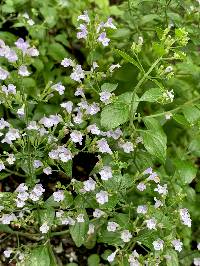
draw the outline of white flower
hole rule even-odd
[[[5,135],[4,140],[3,138],[1,142],[4,143],[6,143],[10,145],[11,144],[13,143],[11,142],[19,138],[20,138],[19,130],[18,129],[10,128],[9,130]]]
[[[65,90],[65,88],[61,83],[61,82],[58,83],[52,86],[52,89],[57,91],[59,94],[59,95],[63,95]]]
[[[0,67],[0,80],[3,80],[7,79],[8,75],[9,77],[9,72],[5,70]]]
[[[74,219],[73,219],[70,217],[65,217],[67,218],[62,218],[62,224],[65,225],[75,225],[75,223]]]
[[[41,225],[43,226],[40,226],[39,230],[44,234],[45,234],[49,231],[49,227],[47,223],[48,222],[46,222]]]
[[[51,167],[47,167],[43,169],[43,174],[44,172],[47,176],[48,175],[52,174],[52,168]]]
[[[16,189],[15,192],[24,192],[28,190],[27,184],[26,186],[25,183],[21,183]]]
[[[99,173],[100,175],[102,180],[107,180],[111,178],[112,178],[112,171],[111,167],[108,166],[104,166],[100,172]]]
[[[82,141],[83,137],[82,133],[76,130],[75,130],[71,132],[70,136],[71,140],[75,143],[80,143],[78,144],[82,145]]]
[[[182,250],[183,243],[179,240],[181,239],[176,239],[171,242],[174,247],[175,250],[179,252],[183,251]]]
[[[5,166],[3,162],[1,160],[0,163],[0,171],[4,170],[5,168]]]
[[[27,50],[27,54],[32,57],[37,57],[39,54],[39,52],[36,48],[32,47]]]
[[[5,160],[7,161],[9,165],[13,165],[16,160],[15,156],[13,155],[15,154],[9,154],[7,159]]]
[[[63,201],[64,199],[64,191],[60,190],[59,190],[53,193],[53,195],[54,201],[59,202]]]
[[[167,188],[167,184],[165,184],[162,186],[158,184],[157,186],[158,187],[153,190],[156,191],[160,194],[163,195],[167,195],[168,191]]]
[[[81,87],[77,88],[74,94],[76,96],[86,97],[85,96],[83,90],[83,88],[79,88]]]
[[[143,173],[143,175],[150,174],[150,176],[153,172],[153,171],[152,167],[148,167],[150,168],[145,169]]]
[[[100,192],[96,194],[96,199],[98,203],[102,205],[108,202],[108,192],[107,191],[103,191],[101,190]]]
[[[81,31],[77,32],[77,38],[80,39],[87,39],[88,32],[87,27],[85,24],[79,24],[81,25],[77,28]]]
[[[9,84],[7,88],[4,84],[2,87],[2,90],[6,95],[13,94],[15,95],[16,93],[16,86],[12,84]]]
[[[110,39],[106,37],[106,32],[102,32],[99,36],[97,40],[98,42],[102,43],[103,46],[108,46],[110,41]]]
[[[198,258],[194,258],[193,262],[195,266],[200,266],[200,257]]]
[[[70,101],[62,103],[59,105],[67,111],[68,114],[69,112],[69,115],[72,111],[73,107],[73,103]]]
[[[15,199],[16,205],[18,208],[21,208],[25,206],[25,201],[19,199]]]
[[[7,248],[6,251],[5,249],[3,253],[6,258],[9,258],[11,255],[13,251],[13,249],[11,248]]]
[[[163,203],[155,197],[154,198],[155,203],[154,206],[155,208],[159,208],[159,207],[163,206]]]
[[[111,232],[115,232],[119,227],[119,226],[120,225],[115,222],[108,222],[107,229],[107,231]]]
[[[89,180],[83,182],[84,186],[83,189],[88,192],[91,191],[95,190],[96,182],[91,178],[89,178]]]
[[[102,140],[98,140],[97,143],[98,148],[100,152],[105,153],[112,154],[112,152],[108,144],[106,139],[100,139]]]
[[[188,209],[184,208],[179,210],[180,214],[180,217],[183,224],[189,226],[187,227],[191,227],[191,220],[190,215],[188,211]]]
[[[168,112],[170,113],[167,113],[165,114],[165,118],[166,120],[170,120],[172,116],[172,113]]]
[[[21,38],[19,38],[15,43],[16,47],[21,50],[22,50],[24,54],[25,54],[29,46],[30,46],[28,42],[25,41]]]
[[[134,151],[133,144],[131,142],[127,141],[128,142],[124,142],[120,143],[119,141],[119,147],[121,147],[124,151],[125,153],[129,153],[133,151]]]
[[[173,67],[171,66],[167,66],[165,70],[165,73],[169,73],[173,71]]]
[[[61,218],[64,214],[64,211],[62,210],[60,210],[56,212],[56,216],[57,218]]]
[[[116,250],[116,251],[110,254],[107,258],[108,262],[113,262],[115,258],[116,254],[118,250]]]
[[[152,172],[147,179],[147,181],[154,181],[155,183],[159,183],[160,181],[160,180],[156,172]]]
[[[86,22],[88,24],[90,21],[88,14],[88,12],[86,11],[84,11],[83,14],[78,16],[77,21],[82,20]]]
[[[107,22],[105,24],[104,22],[104,27],[109,28],[116,29],[116,26],[112,23],[113,19],[112,18],[108,18]]]
[[[30,73],[25,65],[22,65],[19,67],[18,74],[25,77],[30,75]]]
[[[81,79],[84,79],[85,75],[84,70],[83,71],[81,65],[77,65],[74,69],[73,67],[73,72],[71,73],[70,78],[78,82],[81,82]]]
[[[104,92],[99,93],[100,97],[100,101],[101,101],[107,105],[107,104],[111,103],[110,97],[111,98],[112,97],[112,93],[111,93],[107,91],[102,91]]]
[[[37,169],[38,169],[38,168],[43,166],[43,163],[39,160],[34,160],[33,165],[34,168]]]
[[[78,223],[82,223],[85,222],[84,218],[84,214],[79,214],[76,219]]]
[[[155,218],[151,218],[153,219],[149,219],[145,221],[147,225],[147,228],[151,230],[153,229],[156,230],[156,228],[157,222]]]
[[[200,243],[197,244],[197,249],[200,250]]]
[[[69,58],[64,58],[61,63],[61,65],[65,67],[74,66],[74,65],[73,61]]]
[[[173,90],[169,91],[168,90],[165,92],[163,92],[163,98],[166,100],[170,100],[168,101],[173,102],[174,98],[174,91]]]
[[[137,186],[137,189],[140,191],[144,191],[146,189],[146,185],[145,184],[141,182],[141,184],[140,182]]]
[[[42,184],[36,184],[31,192],[29,197],[34,201],[38,201],[39,199],[42,195],[45,190],[45,188],[44,190]]]
[[[100,135],[101,131],[100,130],[96,125],[97,124],[92,124],[93,125],[89,125],[87,128],[87,131],[90,132],[92,133],[90,134],[99,135]]]
[[[154,247],[155,250],[158,251],[163,250],[164,241],[160,239],[158,239],[152,243]]]
[[[24,116],[25,114],[25,110],[23,105],[22,107],[17,110],[17,114],[20,118]]]
[[[93,217],[95,218],[99,218],[105,214],[105,212],[104,212],[99,209],[95,209],[93,213]]]
[[[109,71],[112,73],[113,72],[115,68],[120,68],[122,66],[119,64],[113,64],[109,67]]]
[[[141,213],[142,214],[146,214],[148,209],[146,205],[139,205],[137,208],[137,213],[140,214]]]
[[[17,220],[17,216],[16,218],[15,214],[11,213],[13,214],[3,214],[3,215],[0,219],[0,220],[2,223],[3,224],[9,224],[13,221],[16,221]]]
[[[132,237],[132,235],[129,230],[123,230],[120,237],[123,241],[124,242],[126,243],[130,241]]]
[[[94,225],[90,223],[89,226],[89,228],[87,234],[89,235],[94,233],[95,231],[95,226]]]

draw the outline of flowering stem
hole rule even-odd
[[[144,117],[155,117],[162,116],[169,113],[174,113],[178,111],[184,106],[192,103],[200,99],[200,94],[197,98],[190,100],[186,102],[180,106],[171,110],[155,114],[147,116]]]
[[[133,92],[131,100],[130,118],[130,128],[134,129],[135,132],[135,128],[133,123],[135,116],[134,105],[135,101],[135,97],[138,90],[144,82],[149,76],[149,75],[160,61],[161,61],[162,57],[159,57],[152,65],[149,69],[144,75],[142,78],[137,84]]]

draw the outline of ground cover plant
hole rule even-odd
[[[200,194],[199,166],[200,162],[200,73],[199,60],[200,2],[195,0],[131,0],[127,1],[89,0],[49,0],[43,1],[7,0],[1,2],[0,23],[0,167],[0,265],[36,266],[75,265],[119,265],[123,266],[162,265],[173,266],[184,265],[200,265],[200,210],[199,206]]]

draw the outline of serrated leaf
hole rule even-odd
[[[176,159],[178,160],[174,160],[174,163],[176,167],[176,172],[179,176],[180,179],[183,184],[187,184],[191,183],[194,178],[196,177],[197,169],[192,163],[192,162],[184,160],[180,160]]]
[[[122,124],[123,124],[128,121],[129,115],[129,107],[128,105],[123,103],[124,102],[117,102],[113,103],[104,107],[101,113],[101,126],[107,129],[112,129],[117,127]]]
[[[193,106],[184,106],[182,110],[185,117],[189,123],[195,123],[196,121],[200,119],[200,111],[197,107]]]
[[[162,96],[163,92],[161,88],[153,88],[149,90],[144,93],[140,99],[140,101],[155,102],[157,102]]]
[[[48,246],[46,245],[42,245],[32,250],[26,261],[25,265],[28,266],[51,266],[50,261]]]
[[[167,266],[179,266],[178,256],[176,251],[172,249],[168,249],[165,254],[167,256],[166,263]]]
[[[141,132],[141,134],[143,138],[144,145],[148,152],[152,155],[156,157],[162,162],[164,163],[166,158],[167,140],[167,138],[161,127],[156,119],[150,118],[144,118],[143,120],[148,130],[145,130]]]
[[[87,215],[85,211],[84,214],[84,222],[80,223],[81,222],[76,222],[75,225],[71,226],[70,229],[70,233],[73,240],[76,246],[79,247],[85,242],[89,226],[88,216]]]
[[[154,240],[156,240],[158,237],[158,233],[152,230],[152,231],[145,229],[141,231],[140,231],[139,235],[135,238],[135,240],[140,242],[147,247],[151,249],[153,248],[152,244]]]
[[[68,53],[67,52],[64,48],[60,43],[51,43],[53,44],[49,44],[48,49],[48,53],[53,59],[57,61],[61,61],[63,58],[67,57]]]
[[[118,84],[108,83],[104,83],[101,87],[101,91],[103,91],[112,92],[117,88]]]

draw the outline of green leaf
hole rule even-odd
[[[116,88],[117,88],[118,84],[106,83],[104,83],[101,87],[101,91],[113,92]]]
[[[176,175],[177,173],[180,179],[183,184],[187,184],[191,183],[194,178],[196,177],[197,169],[193,164],[192,162],[184,160],[180,160],[176,159],[175,161],[174,159],[174,163],[176,167]]]
[[[15,232],[7,225],[1,224],[0,224],[0,232],[11,233]]]
[[[46,222],[49,224],[47,225],[52,225],[54,220],[55,214],[55,212],[53,208],[49,207],[48,209],[40,210],[39,209],[39,213],[41,224],[42,224]]]
[[[125,60],[125,61],[130,63],[134,65],[139,69],[141,70],[141,68],[139,64],[129,55],[125,52],[118,49],[114,49],[114,53],[115,52]]]
[[[162,96],[163,92],[161,88],[153,88],[149,90],[144,93],[140,99],[140,101],[155,102],[157,102]]]
[[[158,120],[156,120],[152,118],[144,119],[143,119],[148,130],[142,131],[141,134],[143,138],[143,142],[145,147],[150,154],[156,157],[162,162],[164,163],[166,158],[167,138],[165,134],[157,121]]]
[[[75,243],[76,246],[79,247],[84,243],[86,239],[89,226],[89,222],[88,217],[85,211],[84,214],[84,219],[85,221],[81,223],[77,222],[72,226],[70,228],[70,233],[72,238]]]
[[[88,259],[88,266],[95,266],[99,265],[100,261],[99,255],[95,254],[93,254],[89,256]]]
[[[43,245],[31,250],[31,253],[27,259],[25,265],[28,266],[51,266],[48,247],[47,245]]]
[[[129,106],[126,104],[122,102],[117,102],[113,103],[104,107],[101,113],[101,126],[107,129],[112,129],[117,127],[122,124],[123,124],[128,120],[129,116]]]
[[[67,57],[68,54],[64,47],[59,43],[53,43],[49,45],[48,48],[48,53],[53,59],[57,61],[61,61],[63,58]]]
[[[60,163],[65,173],[68,177],[72,177],[72,160],[67,161],[69,162],[63,163],[62,162]]]
[[[172,249],[168,249],[165,254],[165,255],[169,257],[171,259],[166,259],[166,265],[169,266],[179,266],[178,256],[176,251]]]
[[[184,115],[188,122],[192,124],[196,122],[196,121],[200,119],[200,111],[197,107],[193,106],[184,106],[182,110]]]
[[[158,238],[158,233],[152,230],[152,231],[145,229],[141,231],[140,231],[138,235],[135,239],[135,240],[140,242],[147,247],[151,249],[153,249],[153,248],[152,244],[154,240]]]

